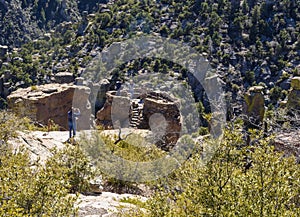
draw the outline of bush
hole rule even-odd
[[[5,144],[9,138],[17,136],[16,130],[22,130],[27,129],[28,126],[29,128],[28,121],[30,119],[26,118],[20,118],[18,117],[14,114],[10,112],[4,111],[0,111],[0,144]]]
[[[93,178],[95,174],[92,168],[89,160],[87,156],[79,146],[80,145],[74,145],[66,144],[66,147],[62,150],[54,150],[54,154],[52,158],[48,159],[46,166],[52,168],[52,167],[56,168],[60,168],[64,172],[63,177],[63,181],[67,189],[72,193],[82,192],[83,193],[89,191],[89,186],[90,188],[89,181]]]
[[[133,183],[126,181],[133,178],[139,179],[140,177],[133,171],[130,165],[124,164],[124,161],[131,161],[135,166],[134,162],[143,162],[152,161],[161,157],[165,156],[166,153],[154,145],[146,142],[144,138],[137,134],[132,133],[121,139],[111,136],[105,136],[100,134],[97,130],[89,137],[83,135],[79,143],[90,157],[95,166],[101,174],[105,183],[111,187],[111,191],[121,192],[125,189],[126,192],[133,192],[136,188]],[[108,172],[113,171],[118,174],[118,177],[113,176]],[[148,175],[145,170],[145,177]]]
[[[44,167],[35,165],[34,168],[27,155],[24,151],[14,154],[12,150],[6,149],[0,156],[0,216],[49,216],[58,217],[73,216],[76,212],[74,205],[77,196],[71,196],[69,193],[69,189],[65,183],[65,169],[54,165]]]
[[[256,141],[255,146],[245,147],[241,131],[237,130],[231,131],[227,130],[225,133],[225,138],[211,160],[203,167],[203,158],[201,153],[195,153],[192,158],[187,161],[184,166],[161,182],[157,189],[156,194],[146,202],[146,212],[143,208],[129,211],[129,216],[299,216],[300,212],[299,201],[300,189],[299,180],[299,167],[293,157],[283,158],[281,153],[275,152],[273,147],[269,145],[270,139],[260,139],[261,133],[255,131],[252,137],[252,141]],[[207,141],[203,148],[212,146]]]
[[[64,149],[59,151],[53,150],[54,154],[46,161],[45,165],[41,165],[40,162],[34,162],[30,159],[28,154],[25,149],[21,148],[17,151],[11,149],[7,142],[8,139],[17,135],[16,130],[28,129],[31,125],[29,123],[29,119],[23,118],[24,119],[17,118],[14,114],[6,112],[0,112],[0,128],[1,126],[0,137],[1,141],[0,146],[0,216],[12,216],[16,217],[31,216],[44,216],[63,217],[74,216],[76,213],[75,202],[78,196],[69,194],[84,191],[88,189],[89,180],[93,177],[93,172],[86,156],[78,146],[68,146]]]

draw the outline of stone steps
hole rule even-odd
[[[131,112],[130,125],[130,127],[135,128],[137,128],[141,122],[143,118],[142,112],[143,111],[138,108],[139,107],[134,107]]]

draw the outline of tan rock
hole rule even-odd
[[[71,106],[80,108],[81,114],[78,123],[78,129],[88,129],[90,126],[90,118],[91,110],[88,99],[90,91],[89,87],[82,86],[78,86],[66,84],[48,84],[44,85],[26,88],[21,88],[11,93],[7,98],[8,102],[8,106],[11,110],[17,114],[22,117],[27,116],[34,120],[39,122],[45,125],[47,125],[49,119],[52,119],[55,123],[59,125],[64,129],[68,129],[67,118],[67,113]]]
[[[264,87],[262,86],[252,86],[254,87],[250,87],[249,90],[250,93],[261,93],[264,89]]]
[[[300,90],[297,90],[293,89],[288,96],[287,107],[290,110],[299,110],[300,108]]]
[[[46,162],[47,158],[51,157],[53,153],[51,150],[54,148],[61,149],[65,147],[66,146],[62,143],[65,142],[68,138],[68,132],[61,132],[53,131],[48,133],[40,131],[36,131],[30,132],[31,131],[22,132],[18,131],[18,134],[16,138],[10,138],[8,142],[14,150],[19,150],[20,148],[24,148],[28,151],[31,161],[34,162],[39,159],[39,163],[43,164],[44,163]]]
[[[255,86],[250,88],[249,89],[245,96],[244,112],[246,116],[245,124],[249,127],[255,127],[260,125],[263,121],[265,112],[264,99],[263,92],[262,94],[263,87],[259,86]]]
[[[300,90],[300,76],[295,76],[297,77],[293,77],[291,81],[291,86],[293,89],[294,90]]]
[[[300,109],[300,76],[294,76],[291,81],[291,85],[292,89],[288,96],[287,107],[290,110],[292,110],[296,111]]]
[[[144,100],[143,120],[140,126],[140,128],[146,129],[150,128],[153,133],[155,133],[156,139],[156,144],[165,150],[169,150],[174,145],[175,145],[180,136],[181,128],[181,117],[180,112],[177,106],[176,102],[170,100],[158,94],[150,93]],[[149,126],[153,120],[152,127],[154,124],[154,130]],[[159,115],[164,116],[158,120]],[[156,132],[160,130],[160,133]]]
[[[298,131],[293,131],[289,132],[283,132],[276,134],[276,135],[272,143],[273,143],[274,146],[276,151],[283,152],[285,156],[294,156],[299,164],[300,162],[300,135]]]
[[[105,129],[109,129],[113,128],[118,129],[118,127],[129,127],[129,117],[130,105],[130,101],[129,97],[125,96],[120,96],[116,95],[116,91],[108,91],[106,95],[106,101],[104,105],[101,110],[97,112],[98,125],[99,124],[101,124]]]
[[[60,72],[56,74],[55,77],[55,82],[61,84],[66,83],[70,83],[74,82],[75,79],[74,78],[73,74],[69,72]]]

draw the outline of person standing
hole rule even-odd
[[[78,108],[74,108],[72,107],[68,112],[68,119],[69,135],[69,139],[73,137],[75,137],[76,133],[76,121],[80,115],[80,110]],[[72,137],[72,133],[73,131],[73,135]]]

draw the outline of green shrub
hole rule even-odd
[[[29,118],[20,118],[14,114],[10,112],[4,111],[0,111],[0,139],[1,143],[6,143],[9,138],[17,136],[17,135],[16,131],[21,130],[27,129],[28,123]]]
[[[0,216],[49,216],[58,217],[73,216],[76,212],[74,205],[77,197],[69,194],[69,188],[64,184],[65,180],[65,169],[54,165],[45,167],[37,165],[33,166],[29,159],[28,155],[23,151],[15,154],[12,150],[6,149],[0,156]]]
[[[270,90],[270,98],[274,104],[275,103],[279,101],[278,100],[282,97],[282,88],[278,86],[276,86]]]
[[[89,181],[94,177],[95,173],[92,168],[89,160],[87,156],[79,146],[80,145],[74,145],[66,144],[65,148],[61,150],[54,150],[54,155],[46,162],[46,166],[52,168],[59,168],[64,171],[64,179],[63,181],[71,193],[81,192],[83,193],[89,191]]]
[[[29,118],[17,118],[14,114],[7,112],[0,112],[0,128],[1,126],[0,137],[1,141],[0,146],[0,216],[12,216],[16,217],[27,216],[63,217],[74,216],[76,213],[75,202],[78,196],[70,193],[84,192],[88,189],[90,179],[94,176],[88,159],[79,146],[68,146],[61,150],[53,150],[53,156],[48,159],[43,166],[39,161],[31,161],[26,150],[21,148],[17,151],[11,149],[7,142],[12,137],[17,136],[17,130],[27,129],[31,127]]]
[[[210,161],[204,166],[202,153],[196,153],[176,172],[162,180],[154,196],[146,202],[146,210],[142,208],[138,209],[133,209],[123,216],[215,216],[299,216],[300,212],[299,201],[300,190],[299,179],[299,167],[293,157],[283,157],[281,153],[275,152],[273,147],[269,145],[270,139],[260,139],[263,133],[257,131],[252,134],[251,139],[256,142],[254,146],[246,147],[240,130],[226,130],[224,139]],[[214,144],[208,141],[203,146],[204,150]]]
[[[127,189],[131,189],[135,187],[134,185],[135,184],[125,180],[131,179],[133,176],[138,179],[135,174],[129,166],[122,162],[127,160],[133,163],[136,162],[147,162],[155,160],[161,157],[165,156],[166,153],[154,145],[146,142],[144,138],[137,134],[130,134],[121,140],[115,136],[105,136],[101,135],[97,130],[89,137],[83,135],[79,142],[88,155],[95,166],[101,174],[105,182],[114,190],[120,192],[122,188]],[[107,171],[113,171],[119,176],[117,177],[113,176]]]

